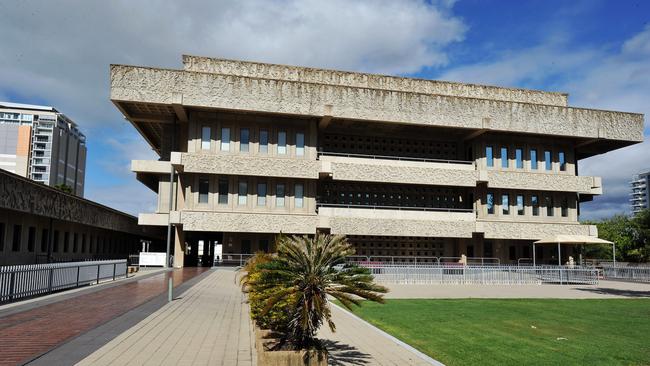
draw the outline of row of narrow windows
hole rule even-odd
[[[237,205],[244,206],[248,204],[248,194],[256,194],[256,206],[266,206],[268,201],[269,191],[269,184],[266,182],[258,182],[254,193],[250,191],[248,181],[244,179],[240,179],[237,183]],[[229,180],[221,177],[218,181],[217,203],[221,205],[228,205],[229,201]],[[198,203],[203,204],[209,203],[210,181],[208,178],[199,178],[198,197]],[[275,189],[275,207],[285,207],[287,192],[287,184],[283,183],[276,183],[274,187]],[[293,186],[294,206],[301,209],[304,205],[304,185],[296,182]]]
[[[550,150],[544,150],[541,162],[542,162],[545,170],[550,171],[553,169],[553,152]],[[516,148],[514,152],[514,161],[516,169],[524,169],[524,148]],[[530,161],[530,170],[539,170],[539,162],[537,149],[529,149],[528,154],[528,158]],[[501,168],[510,168],[510,155],[507,147],[501,147],[500,152]],[[487,167],[494,167],[495,153],[493,146],[486,146],[485,154]],[[560,171],[567,171],[566,154],[562,151],[557,151],[557,160],[560,167]]]
[[[54,229],[54,235],[52,239],[52,253],[91,254],[100,254],[121,253],[126,252],[127,247],[125,242],[116,238],[88,236],[85,234],[63,232],[63,241],[60,240],[60,232]],[[49,230],[45,228],[41,230],[40,241],[37,243],[37,228],[33,226],[27,227],[27,252],[34,252],[38,243],[41,253],[47,253],[49,242]],[[11,252],[21,252],[23,245],[23,225],[13,225],[11,235],[9,235],[11,248]],[[0,253],[5,250],[6,240],[9,228],[5,223],[0,223]]]
[[[239,128],[239,152],[250,152],[251,131],[249,128]],[[230,151],[230,145],[233,141],[231,137],[231,127],[222,127],[221,130],[219,150],[226,152]],[[287,135],[287,131],[279,130],[276,136],[276,147],[278,155],[286,155],[288,152]],[[265,129],[260,129],[258,139],[258,153],[266,155],[269,151],[269,130]],[[212,142],[211,133],[212,135],[212,128],[208,126],[203,126],[201,133],[201,150],[210,150]],[[295,138],[296,156],[303,156],[305,145],[305,134],[302,132],[295,132]]]
[[[500,197],[501,215],[511,215],[511,209],[514,205],[514,210],[517,215],[521,216],[525,215],[525,195],[521,194],[512,195],[510,194],[501,194]],[[543,206],[546,212],[546,216],[550,217],[554,216],[555,203],[553,196],[545,195],[543,198]],[[542,206],[540,200],[540,195],[534,194],[530,196],[530,204],[533,216],[540,216],[540,210]],[[486,205],[488,214],[495,214],[495,194],[489,191],[486,195]],[[567,197],[563,197],[560,203],[560,213],[562,217],[568,217],[569,209],[569,201]],[[510,200],[514,197],[514,201]]]

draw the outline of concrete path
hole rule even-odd
[[[650,298],[650,283],[636,283],[616,281],[600,281],[599,285],[521,285],[511,286],[489,285],[404,285],[388,284],[389,293],[384,297],[398,299],[411,299],[420,298],[424,299],[447,298],[547,298],[570,299],[625,298]]]
[[[442,365],[429,357],[375,327],[345,310],[335,305],[332,308],[332,318],[336,326],[336,332],[331,332],[328,326],[324,324],[319,333],[319,338],[324,340],[330,354],[330,365],[392,365],[396,366],[405,365]]]
[[[215,365],[242,366],[254,364],[254,343],[250,326],[248,306],[239,287],[235,282],[235,273],[231,270],[224,269],[215,271],[185,292],[181,297],[168,304],[118,336],[80,362],[79,365]]]
[[[175,285],[180,285],[202,274],[207,269],[191,268],[155,274],[97,286],[90,286],[78,291],[61,293],[32,301],[18,303],[0,308],[0,366],[22,364],[41,358],[86,333],[148,302],[165,292],[169,276],[173,276]]]

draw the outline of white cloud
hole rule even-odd
[[[445,46],[463,39],[466,29],[462,21],[451,14],[452,1],[398,0],[329,0],[253,0],[249,1],[103,0],[25,0],[0,2],[0,45],[0,97],[5,100],[13,94],[44,101],[60,109],[79,124],[88,137],[89,155],[86,197],[131,213],[146,212],[153,196],[129,171],[130,159],[152,157],[134,128],[124,129],[123,117],[109,101],[108,64],[115,63],[181,68],[181,54],[189,54],[395,74],[415,72],[426,66],[445,65],[448,60]]]

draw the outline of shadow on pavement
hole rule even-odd
[[[612,295],[628,297],[633,298],[650,298],[650,291],[625,290],[621,289],[607,288],[597,287],[595,288],[577,288],[577,290],[589,292],[604,295]]]
[[[358,350],[356,347],[345,344],[335,341],[327,340],[323,340],[323,345],[327,348],[329,355],[329,365],[341,366],[348,365],[365,365],[369,364],[371,356]]]

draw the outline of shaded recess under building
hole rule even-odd
[[[602,193],[601,177],[578,175],[579,160],[643,141],[643,114],[570,107],[565,93],[518,89],[189,56],[184,56],[182,70],[118,65],[111,65],[111,100],[161,158],[157,161],[134,160],[131,166],[139,181],[159,194],[156,211],[139,215],[140,225],[174,226],[175,265],[198,263],[197,254],[218,242],[224,253],[247,253],[271,250],[276,234],[312,234],[321,231],[347,235],[362,256],[456,257],[496,257],[503,263],[517,263],[518,259],[531,258],[533,241],[557,234],[598,236],[596,227],[579,223],[580,204]],[[558,263],[554,249],[537,246],[537,263]]]
[[[54,261],[72,261],[92,259],[107,259],[126,258],[130,254],[140,251],[142,241],[150,242],[150,250],[165,251],[164,232],[163,228],[139,226],[135,217],[85,199],[61,191],[0,169],[0,265],[9,265],[43,263]]]

